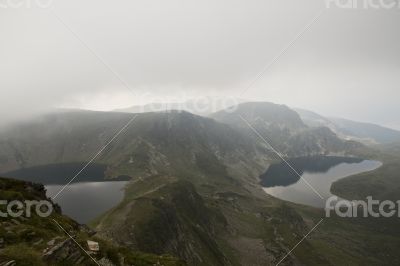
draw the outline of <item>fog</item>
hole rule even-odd
[[[116,1],[90,0],[85,1],[67,0],[49,1],[31,0],[20,6],[11,5],[5,0],[0,8],[0,111],[5,122],[32,116],[56,107],[68,107],[101,110],[109,110],[160,101],[177,102],[201,96],[228,96],[260,101],[269,101],[312,110],[326,115],[382,124],[400,129],[399,104],[400,88],[400,36],[397,29],[400,24],[399,8],[366,8],[345,9],[331,3],[330,8],[321,0],[296,1],[282,0],[239,1],[233,0],[207,0],[203,1],[171,0]]]

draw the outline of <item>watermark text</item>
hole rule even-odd
[[[28,200],[22,201],[16,200],[10,201],[4,200],[0,200],[0,218],[6,218],[10,217],[15,218],[21,217],[30,218],[34,212],[40,217],[44,218],[48,217],[52,214],[53,210],[53,205],[51,202],[44,200],[39,201],[33,200]]]
[[[380,218],[382,217],[387,218],[396,216],[400,218],[400,200],[395,202],[387,200],[384,201],[374,200],[371,196],[367,197],[366,201],[359,200],[355,200],[351,201],[340,199],[335,196],[328,198],[325,208],[326,217],[331,217],[331,212],[334,212],[338,217],[347,218],[367,217]]]

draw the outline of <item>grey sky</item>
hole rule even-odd
[[[104,110],[161,100],[176,100],[206,95],[225,96],[238,96],[269,61],[273,59],[325,6],[324,0],[263,0],[257,1],[213,0],[197,1],[179,0],[108,1],[98,0],[55,0],[48,9],[39,8],[32,0],[30,8],[0,8],[0,111],[9,118],[22,117],[48,107],[63,106],[99,109]],[[400,38],[398,27],[400,23],[400,9],[342,9],[333,7],[325,10],[320,18],[269,70],[242,98],[270,101],[313,110],[323,114],[379,123],[400,128],[399,105],[400,87]],[[136,96],[90,51],[74,35],[71,30],[136,92]],[[52,12],[57,14],[68,26],[63,25]]]

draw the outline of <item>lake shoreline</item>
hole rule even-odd
[[[333,194],[331,190],[334,183],[344,178],[376,170],[384,164],[379,161],[368,160],[344,157],[334,157],[324,156],[322,157],[304,157],[292,159],[289,163],[292,163],[290,168],[285,162],[272,165],[269,168],[264,174],[260,176],[262,188],[269,195],[282,200],[313,207],[320,208],[324,208],[326,199],[338,195]]]

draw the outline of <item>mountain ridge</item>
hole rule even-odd
[[[366,144],[370,145],[381,144],[385,144],[392,143],[400,141],[400,131],[382,126],[377,124],[353,121],[348,119],[331,117],[325,117],[314,112],[308,110],[296,108],[296,112],[298,112],[302,119],[305,123],[312,127],[318,127],[325,126],[329,128],[341,137],[345,139],[359,141]]]
[[[309,127],[303,122],[298,113],[286,106],[265,102],[256,102],[252,103],[243,103],[231,109],[225,110],[210,115],[218,121],[225,123],[247,135],[253,135],[256,140],[260,140],[260,136],[254,136],[255,135],[261,135],[266,143],[280,153],[289,157],[294,157],[314,155],[356,155],[365,149],[362,144],[352,141],[341,140],[336,134],[327,127]]]
[[[328,128],[311,129],[304,124],[297,113],[287,107],[266,103],[248,103],[225,111],[217,120],[179,111],[139,114],[131,125],[97,158],[96,163],[107,164],[106,175],[110,178],[121,175],[128,175],[131,179],[125,191],[125,197],[120,204],[96,220],[93,224],[101,236],[130,249],[161,254],[165,252],[184,260],[193,265],[258,265],[275,265],[288,253],[287,246],[294,246],[319,220],[323,212],[312,208],[300,207],[294,204],[283,202],[268,195],[261,189],[259,177],[272,163],[280,159],[239,117],[245,118],[263,135],[282,145],[276,146],[287,156],[342,153],[350,155],[365,147],[341,140]],[[48,163],[67,163],[73,161],[86,161],[102,147],[136,114],[122,113],[77,111],[50,115],[30,123],[21,125],[0,135],[0,169],[24,167]],[[292,256],[287,258],[286,264],[328,265],[335,259],[323,255],[323,248],[311,245],[312,240],[304,240],[309,252],[294,252]],[[329,246],[329,240],[321,237],[320,242]],[[360,252],[354,252],[350,254],[361,260]]]

